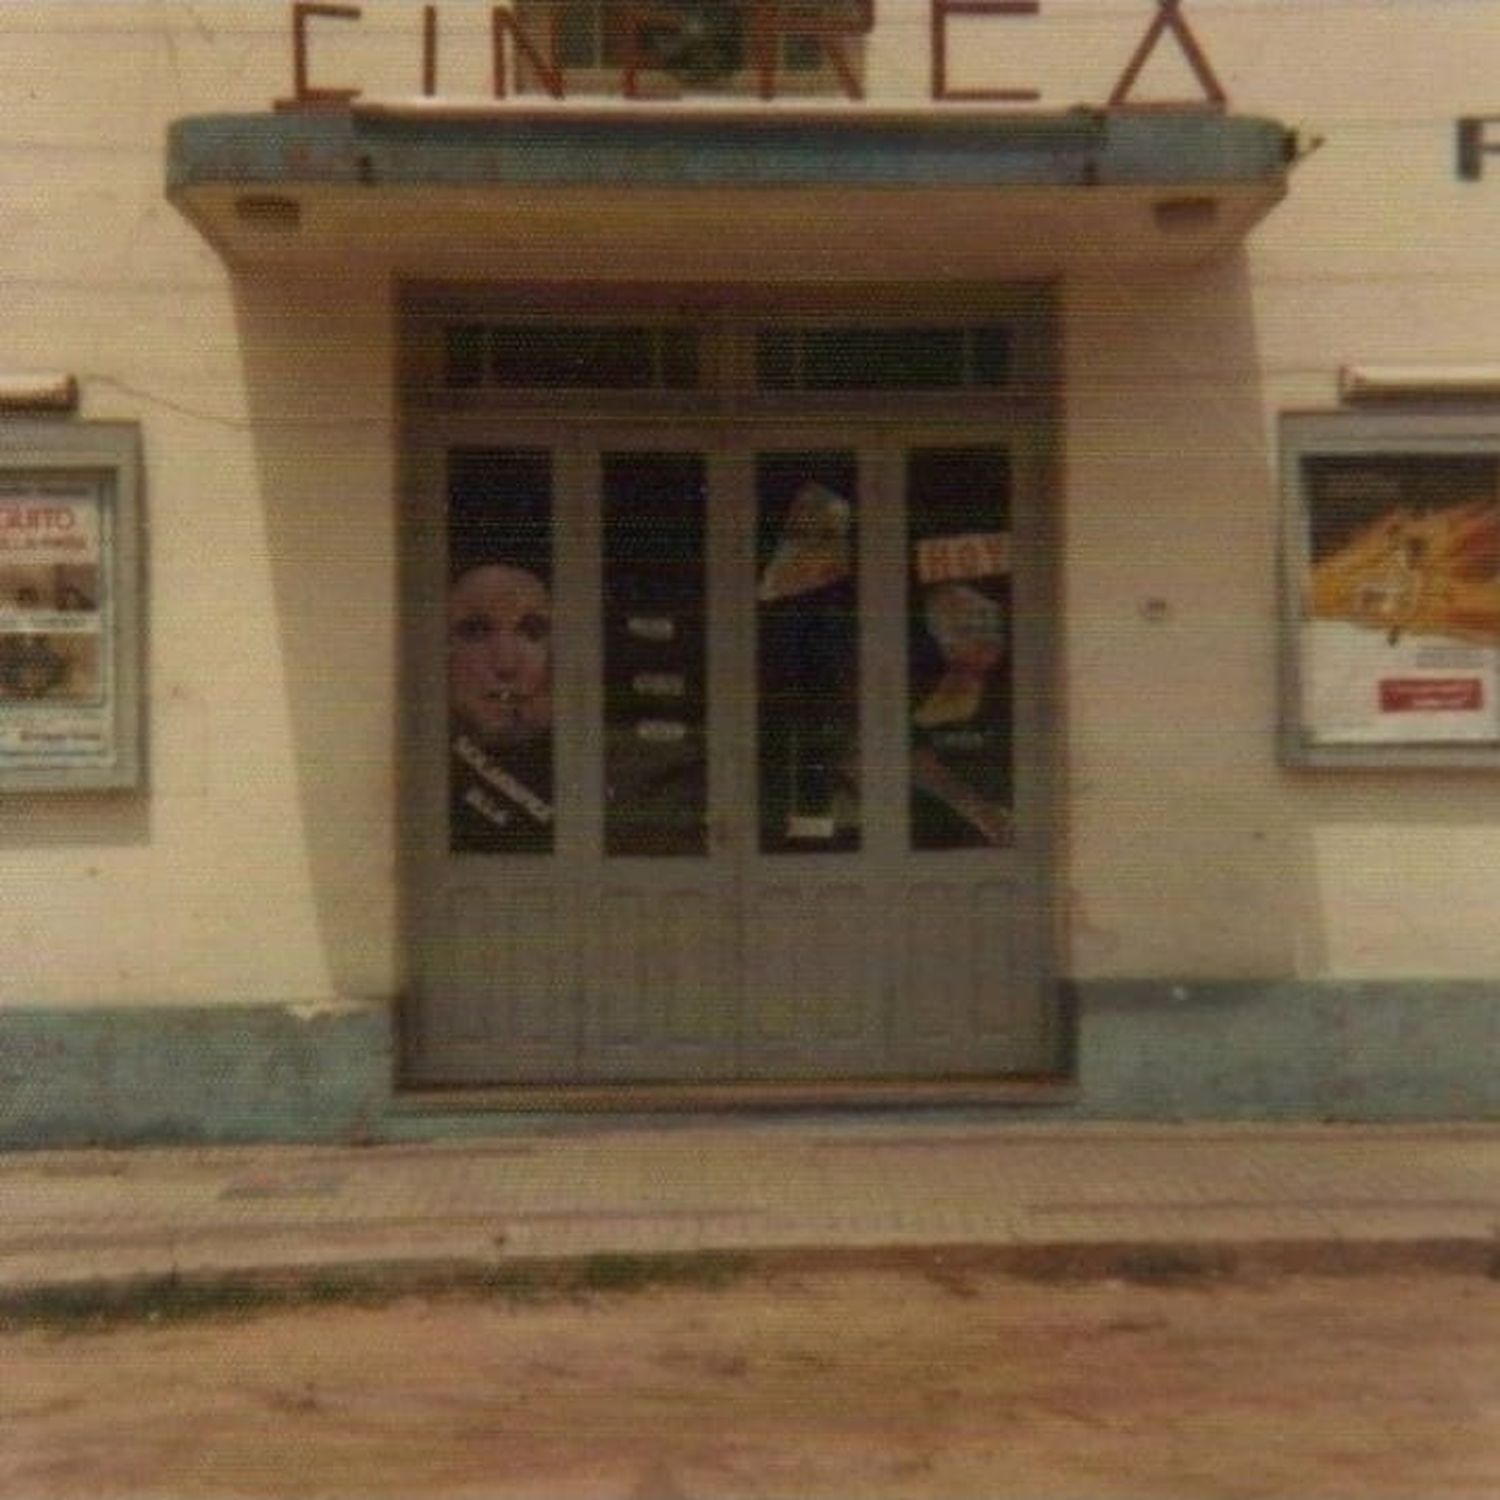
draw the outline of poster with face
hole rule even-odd
[[[554,847],[553,666],[550,457],[544,450],[455,450],[450,457],[448,504],[447,692],[450,739],[449,843],[453,852],[546,853]]]
[[[1303,462],[1308,534],[1308,571],[1303,583],[1302,643],[1305,723],[1322,743],[1475,743],[1500,739],[1500,460],[1493,454],[1376,454],[1309,456]]]

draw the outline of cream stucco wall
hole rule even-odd
[[[391,995],[399,983],[395,829],[396,457],[390,288],[351,271],[273,281],[231,275],[162,196],[163,133],[182,114],[264,109],[291,84],[286,7],[274,2],[31,3],[0,9],[0,368],[72,371],[82,381],[84,417],[139,420],[146,454],[149,790],[141,795],[0,799],[0,1005],[328,1000]],[[1488,182],[1459,184],[1453,170],[1453,117],[1500,108],[1500,5],[1484,0],[1307,5],[1287,0],[1195,0],[1187,12],[1239,111],[1274,116],[1326,140],[1295,172],[1290,196],[1238,255],[1190,274],[1077,281],[1065,286],[1065,669],[1067,972],[1077,976],[1488,976],[1500,970],[1500,775],[1289,772],[1277,766],[1275,412],[1331,404],[1341,361],[1494,362],[1500,333],[1500,158]],[[1051,108],[1105,96],[1151,16],[1146,0],[1052,0],[1037,23],[953,23],[954,84],[1037,83]],[[369,0],[367,24],[320,30],[319,67],[393,93],[416,89],[418,6]],[[918,99],[928,84],[927,7],[913,0],[883,0],[869,57],[872,94]],[[475,6],[441,8],[445,89],[482,89]],[[1141,88],[1191,93],[1181,58],[1166,46]]]
[[[0,365],[76,373],[83,392],[81,417],[137,420],[143,428],[149,578],[146,585],[149,788],[143,795],[0,798],[0,1005],[310,1000],[390,993],[394,984],[393,808],[394,470],[388,289],[351,279],[336,286],[238,284],[162,196],[166,123],[179,113],[262,108],[285,84],[288,51],[278,6],[18,4],[0,10],[0,197]]]
[[[1500,6],[1486,3],[1299,6],[1226,3],[1188,8],[1238,110],[1275,117],[1324,143],[1294,171],[1290,196],[1249,239],[1243,258],[1163,283],[1074,285],[1067,296],[1067,657],[1072,745],[1069,873],[1075,975],[1482,977],[1500,972],[1500,928],[1489,915],[1500,900],[1500,778],[1487,773],[1284,771],[1275,764],[1271,731],[1277,715],[1275,416],[1279,410],[1337,406],[1336,371],[1342,363],[1493,364],[1500,355],[1500,172],[1481,184],[1459,182],[1454,169],[1454,118],[1500,109]]]

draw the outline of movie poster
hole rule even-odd
[[[449,844],[454,853],[502,854],[551,852],[554,838],[552,533],[550,459],[544,450],[455,450],[450,459],[448,522],[447,677],[450,748]]]
[[[917,450],[910,456],[908,472],[908,634],[912,848],[926,852],[1013,843],[1010,478],[1004,450],[986,448]]]
[[[109,766],[116,757],[111,600],[107,597],[109,521],[100,482],[89,477],[59,476],[42,478],[0,477],[0,770]]]
[[[757,461],[757,757],[761,853],[850,852],[861,845],[859,710],[860,679],[857,557],[857,470],[853,456],[842,452],[762,454]]]
[[[1500,460],[1493,455],[1380,453],[1349,456],[1309,456],[1303,462],[1308,532],[1308,569],[1303,588],[1302,667],[1304,721],[1314,741],[1325,744],[1461,744],[1500,740]]]

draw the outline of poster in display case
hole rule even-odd
[[[1500,418],[1449,413],[1307,413],[1283,417],[1283,476],[1286,495],[1286,683],[1282,733],[1284,756],[1295,765],[1478,765],[1495,763],[1500,752]]]
[[[133,424],[0,421],[0,792],[133,789],[141,780],[139,688],[139,434]]]

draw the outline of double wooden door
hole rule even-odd
[[[1037,452],[1026,427],[908,431],[558,427],[451,417],[427,422],[412,451],[407,557],[405,882],[410,946],[409,1065],[414,1082],[527,1084],[930,1079],[1047,1072],[1055,1065],[1050,902],[1050,588]]]

